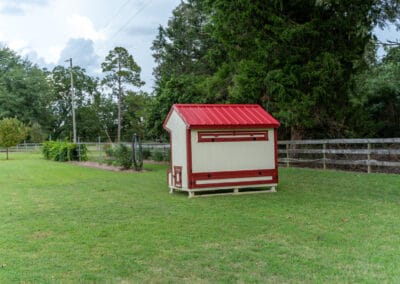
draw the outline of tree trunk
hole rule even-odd
[[[118,122],[117,137],[117,141],[118,145],[120,143],[121,133],[121,99],[122,93],[120,81],[119,79],[118,86],[118,101],[117,105],[118,109]]]
[[[121,127],[122,121],[121,123],[122,118],[121,113],[122,87],[121,78],[119,75],[121,71],[121,64],[119,61],[118,68],[118,104],[117,102],[118,110],[118,122],[117,137],[117,141],[118,145],[120,143],[121,135]]]
[[[302,131],[304,130],[298,127],[292,126],[291,129],[291,140],[302,140],[304,131]]]
[[[292,126],[291,129],[291,140],[301,140],[303,139],[303,135],[304,131],[300,127]],[[299,147],[297,146],[299,145],[294,144],[290,145],[290,147],[292,150],[295,150]],[[294,153],[291,154],[291,158],[297,158],[299,154],[294,152]]]

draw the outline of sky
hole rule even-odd
[[[146,83],[142,90],[151,92],[153,84],[152,72],[154,64],[150,47],[157,34],[158,27],[167,25],[168,20],[172,15],[172,10],[179,5],[180,0],[45,0],[0,0],[0,43],[12,49],[22,56],[27,57],[30,61],[50,70],[56,65],[70,66],[65,60],[72,58],[74,65],[78,65],[87,70],[90,75],[101,76],[101,70],[100,65],[110,50],[117,46],[121,46],[127,49],[142,69],[141,77]]]
[[[157,34],[157,30],[160,25],[165,26],[172,15],[172,11],[182,0],[0,0],[0,43],[14,50],[19,54],[42,67],[50,69],[59,64],[68,67],[67,59],[72,58],[74,65],[78,65],[86,69],[91,76],[101,76],[100,66],[108,52],[117,46],[125,47],[142,69],[141,78],[147,83],[142,89],[151,93],[153,82],[152,70],[155,65],[150,47]],[[375,32],[382,41],[400,39],[400,33],[393,27],[383,31],[375,28]]]

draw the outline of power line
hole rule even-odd
[[[117,16],[122,12],[123,8],[126,8],[124,7],[128,5],[127,4],[132,0],[128,0],[124,2],[114,14],[110,19],[106,25],[104,26],[104,30],[105,29],[110,26],[110,25]]]
[[[116,38],[117,35],[122,31],[131,23],[134,18],[140,14],[140,12],[144,10],[145,7],[149,5],[152,1],[153,0],[150,0],[142,2],[142,6],[139,7],[139,8],[134,15],[130,18],[129,19],[119,30],[115,33],[114,34],[110,39],[110,41]]]

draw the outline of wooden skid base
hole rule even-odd
[[[248,190],[242,191],[238,188],[231,189],[233,190],[229,192],[222,192],[205,193],[208,191],[188,191],[188,197],[191,198],[216,196],[233,195],[240,195],[251,194],[268,193],[272,193],[276,192],[276,191],[275,187],[271,187],[268,189]]]

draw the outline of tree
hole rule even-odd
[[[352,101],[354,110],[354,114],[352,122],[355,126],[354,130],[357,136],[378,137],[400,137],[400,47],[393,47],[388,50],[386,55],[381,62],[374,65],[364,72],[360,73],[356,78],[356,87],[352,96]]]
[[[106,57],[104,62],[101,64],[102,70],[106,74],[103,80],[103,84],[104,84],[111,88],[112,93],[116,94],[117,100],[118,115],[117,119],[118,123],[117,134],[117,143],[120,143],[121,137],[122,115],[122,106],[123,98],[126,92],[125,89],[129,86],[137,87],[139,88],[145,83],[140,78],[141,69],[134,60],[133,56],[129,54],[125,48],[121,47],[115,47]]]
[[[126,95],[123,99],[123,104],[122,111],[123,109],[122,122],[122,127],[123,133],[122,138],[126,141],[131,141],[134,134],[137,134],[141,140],[145,136],[145,132],[144,125],[148,120],[149,114],[149,108],[153,99],[147,93],[143,92],[136,93],[128,90]]]
[[[6,148],[6,156],[8,161],[8,155],[10,147],[15,146],[24,140],[27,136],[28,132],[28,128],[21,122],[15,118],[5,118],[0,121],[0,146]]]
[[[97,113],[99,108],[98,104],[102,102],[101,95],[99,89],[99,83],[97,78],[93,78],[85,72],[86,70],[78,66],[74,66],[73,69],[75,96],[76,119],[77,125],[77,134],[80,138],[89,139],[96,139],[102,130],[100,119]],[[72,130],[72,106],[70,90],[70,70],[62,66],[57,66],[52,70],[51,77],[53,96],[51,107],[52,113],[52,135],[53,139],[70,137]]]
[[[167,27],[159,27],[159,32],[152,46],[153,56],[157,65],[154,69],[155,83],[155,99],[150,111],[149,121],[147,122],[148,132],[148,136],[160,138],[163,134],[162,123],[173,103],[198,102],[198,103],[213,102],[206,97],[205,86],[203,84],[206,80],[215,70],[209,63],[208,52],[214,44],[218,44],[212,39],[207,27],[210,17],[210,13],[208,7],[203,0],[191,0],[180,3],[174,10],[172,18],[168,22]],[[210,55],[210,57],[215,57],[215,55]]]
[[[6,48],[0,48],[0,119],[6,117],[18,117],[24,124],[38,124],[45,131],[51,130],[51,117],[50,106],[52,102],[52,98],[51,85],[48,80],[48,72],[40,69],[27,60],[23,59],[10,49]]]
[[[257,103],[262,105],[282,122],[281,133],[282,138],[300,139],[305,137],[314,138],[325,138],[343,136],[350,132],[349,118],[353,115],[349,94],[354,87],[354,75],[366,68],[364,52],[373,37],[372,30],[376,25],[384,26],[386,22],[396,20],[400,14],[400,7],[395,0],[347,0],[343,1],[319,0],[286,1],[282,0],[261,1],[239,0],[234,1],[222,0],[204,1],[188,0],[181,3],[174,12],[167,28],[160,28],[159,34],[153,44],[154,55],[158,65],[155,70],[157,83],[155,92],[159,110],[169,109],[171,103],[177,102],[240,103]],[[191,85],[201,92],[192,97],[192,89],[181,88],[171,92],[171,82],[182,82],[192,75]],[[189,19],[196,19],[199,14],[204,21],[195,23]],[[153,125],[160,125],[159,118],[156,113]]]
[[[29,134],[28,132],[29,137],[29,141],[36,143],[41,143],[45,140],[45,136],[43,132],[42,127],[37,123],[33,123],[29,128]]]

